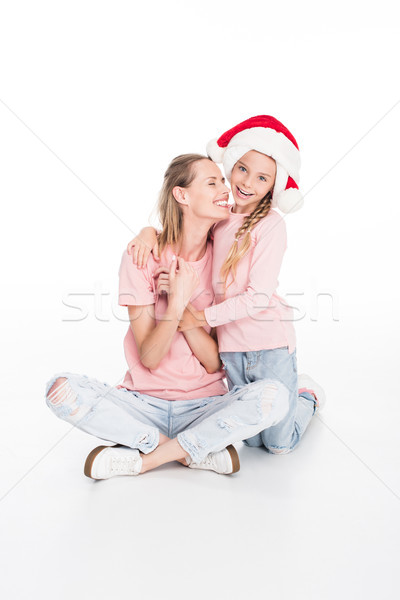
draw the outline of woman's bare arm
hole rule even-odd
[[[186,339],[193,353],[204,367],[208,373],[213,373],[219,370],[221,366],[221,362],[219,358],[218,349],[218,345],[215,338],[211,337],[202,326],[195,328],[191,328],[190,330],[183,332]],[[154,274],[157,279],[157,285],[156,289],[158,294],[163,293],[169,294],[169,268],[164,266],[158,268]],[[189,302],[182,316],[180,323],[185,319],[185,315],[198,312]]]
[[[216,339],[212,335],[207,333],[203,327],[199,327],[183,332],[183,334],[193,353],[204,367],[208,373],[213,373],[217,371],[221,368],[221,363],[218,350],[218,345]],[[195,310],[193,306],[189,303],[184,312]]]
[[[175,259],[171,262],[170,275],[170,291],[167,309],[160,321],[156,324],[154,305],[134,305],[128,306],[130,325],[138,350],[142,364],[150,369],[155,369],[168,352],[180,320],[194,290],[198,284],[198,276],[194,269],[181,258]],[[179,264],[179,272],[176,271],[177,263]]]
[[[136,306],[128,306],[128,311],[130,322],[130,326],[133,333],[138,350],[140,359],[143,365],[150,369],[155,369],[168,352],[176,332],[180,317],[180,312],[178,308],[170,304],[162,320],[156,324],[154,305]]]

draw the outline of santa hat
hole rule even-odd
[[[245,154],[251,150],[255,150],[273,158],[276,162],[276,175],[272,198],[272,207],[276,207],[284,213],[294,212],[303,206],[303,198],[298,188],[300,163],[300,157],[298,145],[293,135],[282,123],[272,116],[262,115],[245,120],[226,132],[217,139],[211,140],[207,145],[208,156],[215,162],[223,164],[226,176],[230,182],[233,165]]]

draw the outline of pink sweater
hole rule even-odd
[[[283,218],[272,208],[267,216],[259,221],[251,233],[251,247],[246,256],[239,261],[234,282],[229,274],[226,292],[224,299],[224,288],[220,275],[220,270],[233,242],[237,231],[247,215],[231,213],[228,219],[216,225],[214,232],[214,243],[212,279],[215,296],[214,305],[205,309],[205,317],[210,326],[217,326],[219,348],[221,352],[242,352],[276,348],[287,346],[292,353],[296,344],[293,323],[293,311],[276,292],[280,268],[287,243],[286,228]]]

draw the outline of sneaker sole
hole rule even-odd
[[[240,469],[240,463],[239,456],[236,449],[233,445],[229,445],[226,449],[228,450],[232,463],[232,465],[233,469],[231,474],[233,474],[239,471]]]
[[[85,462],[84,468],[84,472],[85,476],[86,476],[93,479],[98,480],[97,478],[92,475],[92,467],[95,459],[100,452],[106,448],[113,447],[119,447],[122,445],[120,444],[115,444],[117,445],[109,446],[104,445],[94,448],[89,454]]]

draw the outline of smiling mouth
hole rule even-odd
[[[236,187],[237,191],[241,197],[248,198],[254,195],[255,194],[249,193],[247,193],[242,190],[242,189],[237,186]]]
[[[224,207],[228,207],[229,205],[227,200],[220,200],[213,203],[214,204],[218,206]]]

